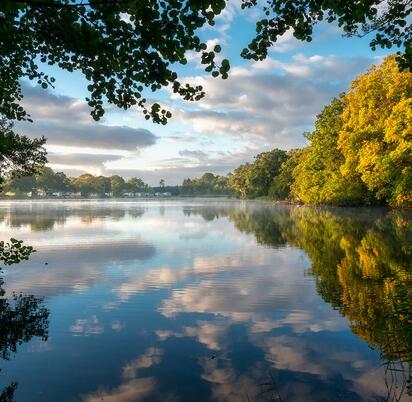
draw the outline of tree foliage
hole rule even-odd
[[[7,121],[4,117],[0,117],[0,189],[7,176],[14,177],[33,174],[46,163],[46,151],[43,146],[46,141],[44,137],[37,139],[29,139],[28,137],[17,134],[13,132],[13,124]]]
[[[28,260],[31,254],[36,251],[32,246],[28,246],[24,245],[22,240],[18,240],[11,237],[10,242],[0,241],[0,260],[3,264],[8,265],[16,264],[24,260]]]
[[[346,95],[344,101],[345,106],[342,115],[342,128],[339,134],[338,146],[345,159],[341,170],[344,176],[350,180],[360,177],[362,181],[376,196],[392,205],[404,206],[412,203],[412,73],[408,71],[400,71],[393,57],[387,57],[380,67],[373,66],[367,73],[360,76],[352,84],[350,90]]]
[[[269,48],[283,35],[290,29],[295,38],[308,42],[312,40],[314,26],[320,22],[337,23],[346,36],[363,36],[367,34],[375,34],[369,45],[374,50],[378,47],[391,49],[394,45],[405,51],[399,54],[399,61],[403,67],[412,69],[412,34],[409,17],[412,12],[412,3],[408,0],[359,0],[355,1],[339,0],[268,0],[263,7],[264,17],[256,23],[256,36],[242,53],[243,57],[256,60],[261,60],[267,57]],[[259,4],[258,0],[243,0],[242,8],[250,8]]]
[[[42,191],[46,193],[57,192],[65,192],[70,190],[70,182],[68,178],[65,173],[61,172],[54,172],[51,168],[47,167],[42,167],[36,174],[34,178],[35,180],[34,188]]]
[[[343,98],[332,100],[331,104],[325,107],[317,117],[314,131],[305,135],[311,144],[302,151],[300,160],[293,172],[294,181],[291,185],[291,193],[304,203],[320,204],[349,205],[357,205],[366,203],[367,195],[366,189],[359,177],[354,177],[350,180],[344,179],[339,167],[344,163],[344,157],[338,148],[339,135],[342,125]]]
[[[87,88],[90,94],[87,98],[93,118],[97,120],[104,115],[104,101],[125,109],[135,106],[142,108],[146,118],[164,124],[172,114],[156,103],[150,105],[145,96],[147,90],[155,91],[168,86],[185,100],[200,100],[204,95],[202,87],[181,83],[176,72],[176,65],[187,63],[186,51],[193,51],[199,53],[203,66],[212,76],[226,78],[230,67],[227,58],[218,64],[215,55],[221,51],[220,44],[209,50],[197,33],[200,28],[214,24],[216,18],[227,6],[227,0],[205,0],[189,1],[167,0],[91,0],[86,3],[76,0],[3,0],[0,4],[0,113],[11,119],[25,119],[30,118],[21,105],[22,94],[20,80],[26,78],[35,81],[44,88],[52,86],[55,80],[40,68],[44,64],[57,66],[69,72],[79,71],[88,82]],[[404,67],[411,68],[412,62],[410,15],[412,7],[410,0],[359,0],[355,1],[339,0],[269,0],[263,7],[263,18],[256,23],[256,36],[242,53],[243,57],[256,60],[265,59],[270,47],[290,29],[298,40],[311,41],[314,26],[321,21],[338,24],[346,35],[362,35],[372,32],[376,33],[371,42],[371,48],[399,46],[404,52],[399,60]],[[242,8],[247,9],[258,5],[258,0],[242,0]]]
[[[247,197],[252,198],[262,196],[266,196],[272,183],[274,177],[280,173],[281,165],[287,160],[287,152],[279,149],[273,149],[272,151],[260,153],[255,158],[254,163],[246,163],[237,168],[229,180],[229,184],[235,192],[236,192],[243,198]]]
[[[205,173],[201,177],[189,179],[184,179],[182,185],[178,186],[166,186],[163,179],[158,187],[151,187],[140,178],[134,177],[126,179],[118,175],[108,176],[96,176],[89,173],[82,174],[77,177],[72,177],[68,178],[63,172],[54,172],[50,167],[42,167],[35,175],[9,178],[5,183],[3,187],[3,192],[15,193],[19,196],[23,196],[30,192],[35,195],[41,193],[48,195],[55,193],[81,193],[82,197],[97,196],[104,197],[109,195],[120,197],[127,193],[132,194],[143,193],[147,195],[155,194],[157,192],[166,192],[172,195],[196,196],[199,195],[232,195],[232,190],[228,187],[229,176],[214,175],[213,173]]]
[[[191,196],[202,195],[230,195],[231,191],[228,185],[228,177],[226,176],[215,175],[212,173],[204,173],[201,177],[184,179],[181,187],[178,192],[179,195]]]
[[[80,71],[89,83],[87,88],[90,94],[87,99],[93,118],[97,120],[104,115],[103,100],[125,109],[135,105],[143,109],[146,118],[158,123],[165,123],[171,114],[156,103],[149,105],[143,94],[146,88],[155,91],[165,86],[171,86],[173,91],[186,100],[199,100],[204,94],[201,86],[192,86],[180,82],[172,66],[177,63],[187,64],[186,51],[194,51],[200,53],[202,63],[211,75],[226,78],[230,66],[226,59],[219,64],[215,60],[216,53],[220,52],[220,45],[208,50],[195,31],[207,24],[213,25],[215,16],[223,10],[226,4],[224,0],[212,0],[183,2],[174,0],[110,0],[104,1],[92,0],[84,4],[76,0],[7,0],[0,3],[0,75],[2,83],[0,98],[0,112],[11,119],[27,119],[28,115],[20,104],[22,97],[20,78],[27,78],[35,81],[44,88],[52,86],[55,79],[41,71],[39,64],[55,65],[69,72]]]
[[[37,192],[51,193],[56,192],[66,192],[72,189],[69,179],[63,172],[54,172],[51,168],[43,166],[44,167],[39,168],[35,174],[30,176],[12,177],[5,181],[4,187],[4,191],[20,193]]]
[[[261,163],[245,164],[236,169],[231,183],[236,192],[243,197],[252,197],[258,195],[268,195],[274,199],[295,199],[307,204],[361,205],[384,204],[400,207],[412,206],[412,72],[400,70],[394,56],[388,56],[380,66],[372,66],[371,69],[354,80],[348,92],[332,100],[317,117],[314,130],[305,134],[309,142],[308,146],[297,151],[288,152],[287,159],[280,167],[277,174],[270,172]],[[270,189],[265,186],[254,189],[254,184],[261,182],[267,183],[271,179]]]
[[[303,150],[301,149],[291,149],[287,154],[287,159],[282,164],[280,168],[279,174],[273,178],[272,182],[269,189],[268,194],[271,199],[278,200],[290,200],[292,197],[291,185],[292,185],[294,178],[293,174],[294,170],[300,162],[301,157]]]

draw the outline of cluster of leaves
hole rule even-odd
[[[146,119],[151,119],[155,122],[165,124],[171,113],[157,104],[148,105],[147,99],[143,97],[144,88],[154,91],[166,86],[171,86],[174,93],[179,94],[184,100],[200,100],[204,95],[202,87],[181,83],[171,66],[176,63],[187,64],[186,51],[195,51],[201,55],[201,62],[212,75],[226,78],[230,67],[227,59],[218,64],[215,55],[221,51],[219,44],[210,51],[194,32],[206,24],[214,25],[214,18],[225,8],[225,0],[180,1],[176,0],[104,0],[91,0],[85,3],[74,0],[7,0],[0,3],[0,112],[10,119],[25,119],[30,118],[21,105],[22,94],[20,82],[21,78],[33,79],[44,88],[52,86],[55,80],[40,70],[39,63],[57,66],[69,72],[80,71],[89,82],[87,88],[91,95],[86,99],[92,110],[92,117],[98,121],[104,114],[104,100],[126,110],[135,105],[143,109]]]
[[[412,32],[410,24],[410,16],[412,12],[412,2],[408,0],[359,0],[355,1],[339,0],[268,0],[263,9],[264,17],[256,23],[256,36],[242,53],[243,57],[250,59],[259,60],[266,58],[270,47],[283,35],[290,29],[295,37],[300,40],[310,42],[312,38],[314,26],[320,22],[337,23],[346,36],[362,36],[374,32],[375,36],[369,44],[374,51],[378,47],[391,49],[394,45],[402,49],[404,53],[399,53],[398,60],[403,68],[412,69]],[[242,8],[250,8],[258,4],[258,0],[243,0]]]
[[[272,151],[260,153],[255,158],[254,163],[246,163],[238,167],[229,178],[229,184],[231,188],[243,198],[253,198],[268,195],[269,189],[273,180],[273,178],[279,174],[282,165],[287,159],[287,152],[279,149],[273,149]]]
[[[11,237],[10,242],[0,241],[0,260],[3,264],[8,265],[16,264],[24,260],[28,260],[31,254],[35,251],[32,246],[28,246],[24,245],[22,240],[18,240]]]
[[[314,131],[305,135],[310,145],[302,149],[289,151],[285,162],[278,169],[278,174],[272,174],[270,188],[263,187],[260,194],[267,195],[274,199],[296,199],[304,203],[315,204],[354,205],[368,205],[382,203],[394,206],[407,207],[412,205],[412,73],[408,71],[401,71],[393,56],[388,56],[380,67],[372,66],[370,70],[356,79],[351,85],[349,92],[332,101],[317,117]],[[242,197],[254,195],[250,190],[252,181],[251,171],[267,183],[268,171],[260,166],[254,172],[253,165],[241,165],[235,172],[231,182]]]
[[[43,137],[39,139],[30,139],[25,136],[19,135],[13,132],[13,124],[9,122],[3,116],[0,119],[0,189],[6,175],[16,177],[20,175],[28,175],[32,174],[46,162],[46,151],[43,146],[47,140]]]

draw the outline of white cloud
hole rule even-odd
[[[75,334],[78,335],[99,335],[103,333],[104,331],[103,327],[100,325],[96,315],[94,315],[89,319],[80,319],[76,320],[75,324],[70,327],[70,331]]]
[[[237,138],[247,139],[259,149],[270,147],[277,147],[287,149],[305,144],[302,133],[312,127],[315,117],[330,100],[346,88],[351,80],[372,62],[368,58],[341,58],[334,56],[323,56],[319,55],[307,56],[298,53],[287,62],[281,61],[274,58],[268,58],[264,61],[251,63],[249,68],[239,67],[232,69],[229,79],[223,80],[204,76],[188,77],[189,82],[200,84],[205,88],[206,96],[198,105],[198,110],[189,110],[182,107],[173,111],[176,119],[191,125],[196,133],[219,136],[228,135]]]
[[[131,151],[154,145],[157,139],[156,135],[145,129],[138,129],[126,126],[109,125],[103,122],[94,122],[90,115],[90,109],[84,101],[66,96],[59,96],[38,87],[30,87],[26,83],[23,87],[24,97],[22,103],[33,119],[34,123],[22,122],[17,122],[17,130],[30,137],[37,137],[44,135],[48,140],[48,145],[57,145],[81,147],[100,149],[102,153],[115,150]]]

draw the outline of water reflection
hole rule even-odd
[[[310,258],[311,266],[307,273],[315,277],[317,290],[324,300],[339,310],[340,314],[348,319],[351,330],[367,342],[369,346],[380,351],[386,374],[387,395],[385,400],[399,400],[405,391],[412,396],[412,225],[409,212],[393,211],[382,214],[376,210],[326,210],[300,207],[296,207],[289,210],[263,209],[236,211],[227,211],[220,209],[214,212],[208,211],[208,216],[228,216],[235,224],[238,229],[247,233],[253,233],[258,243],[274,247],[287,244],[303,249]],[[296,348],[296,342],[289,346]],[[283,349],[283,356],[289,354]],[[281,359],[282,352],[276,358]]]
[[[50,332],[54,344],[45,358],[25,350],[8,369],[10,376],[24,377],[26,386],[19,386],[18,395],[22,401],[195,401],[368,401],[411,400],[412,328],[412,230],[410,213],[375,209],[320,209],[222,201],[188,201],[76,205],[34,205],[18,226],[18,207],[5,207],[3,226],[40,250],[31,260],[7,275],[8,287],[47,298],[47,307],[52,311]],[[21,367],[37,367],[39,361],[48,362],[41,375],[34,371],[28,380]],[[31,225],[42,220],[52,222],[50,230],[38,231]],[[53,384],[46,381],[48,374],[53,377]]]
[[[116,204],[110,205],[101,205],[94,203],[90,204],[80,202],[76,204],[64,203],[52,203],[46,204],[21,202],[10,208],[0,208],[0,223],[4,222],[8,227],[17,228],[28,226],[32,232],[43,231],[50,231],[57,225],[64,225],[67,221],[75,217],[79,218],[81,222],[88,223],[92,223],[97,220],[110,219],[118,221],[125,217],[126,213],[126,209],[117,207]],[[127,209],[127,214],[134,218],[138,218],[144,214],[146,208],[140,207],[132,206]]]
[[[12,356],[17,353],[17,349],[19,345],[29,342],[34,337],[38,337],[43,341],[47,341],[48,335],[48,324],[49,310],[43,305],[43,300],[32,295],[12,294],[11,297],[5,297],[5,291],[3,287],[4,283],[0,277],[0,360],[5,361],[10,360]],[[14,401],[14,396],[18,383],[14,381],[9,385],[5,386],[0,392],[0,401],[5,402],[10,402]]]

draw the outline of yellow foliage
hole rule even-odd
[[[380,67],[374,66],[366,73],[360,76],[352,83],[350,90],[343,99],[344,107],[342,114],[342,128],[339,134],[338,147],[346,159],[341,167],[341,173],[348,179],[360,177],[369,189],[375,192],[376,196],[394,205],[412,205],[412,73],[408,71],[400,71],[394,56],[388,56]]]

